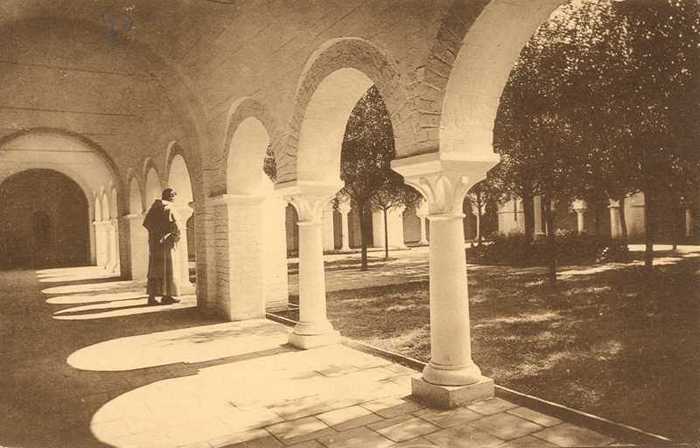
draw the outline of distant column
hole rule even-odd
[[[348,219],[351,208],[351,203],[349,198],[342,198],[339,203],[338,209],[341,215],[341,229],[342,245],[341,250],[346,251],[350,251],[349,238],[349,223]]]
[[[543,218],[542,201],[542,197],[538,195],[533,198],[533,210],[535,238],[539,238],[543,237],[546,233],[545,228],[545,223]]]
[[[610,222],[610,228],[611,238],[618,239],[622,237],[620,214],[621,212],[620,201],[609,200]]]
[[[583,200],[578,200],[574,201],[572,205],[573,210],[577,213],[577,230],[580,235],[585,231],[585,213],[587,210],[587,203]]]
[[[693,210],[691,207],[686,207],[685,212],[685,236],[688,238],[693,237],[694,225],[695,227]]]
[[[428,213],[427,202],[422,198],[419,203],[416,207],[416,215],[419,219],[420,223],[420,239],[419,243],[422,245],[428,245],[427,230],[426,220]]]

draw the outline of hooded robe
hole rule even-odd
[[[178,274],[175,264],[175,249],[180,236],[178,225],[178,219],[172,202],[160,199],[156,199],[148,211],[142,225],[149,231],[149,260],[147,280],[147,295],[152,296],[179,296],[178,285],[175,278]]]

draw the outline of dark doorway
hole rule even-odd
[[[0,269],[36,268],[86,265],[89,261],[89,217],[88,202],[82,190],[73,180],[62,174],[52,170],[32,169],[10,176],[0,186]]]

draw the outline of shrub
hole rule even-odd
[[[498,235],[492,238],[491,242],[486,243],[479,247],[474,247],[467,249],[467,258],[469,262],[477,263],[516,266],[545,266],[548,261],[548,245],[546,239],[538,239],[530,242],[521,234],[513,235]],[[594,263],[616,261],[623,261],[628,259],[627,246],[612,240],[608,237],[598,236],[568,231],[558,231],[555,237],[558,264]]]

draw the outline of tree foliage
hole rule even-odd
[[[359,101],[351,113],[347,125],[341,153],[341,179],[346,183],[341,193],[350,197],[360,211],[362,246],[362,269],[367,269],[367,242],[372,209],[380,209],[385,211],[394,206],[414,201],[418,193],[403,183],[403,178],[389,167],[395,153],[393,131],[390,118],[382,97],[377,88],[373,85]]]
[[[493,173],[503,191],[526,198],[540,194],[546,203],[583,198],[594,204],[603,204],[609,199],[619,200],[631,193],[642,191],[646,199],[647,248],[654,235],[651,211],[659,194],[665,192],[679,193],[691,191],[697,186],[700,168],[697,144],[698,89],[697,84],[700,17],[696,0],[575,0],[561,7],[537,32],[523,50],[503,92],[494,131],[494,145],[503,160]],[[549,206],[544,206],[548,229],[554,228]],[[556,259],[551,262],[553,280]]]

